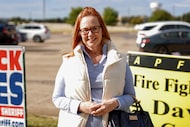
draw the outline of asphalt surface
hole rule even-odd
[[[55,77],[59,67],[62,61],[62,54],[71,51],[71,34],[69,33],[63,34],[59,33],[61,34],[52,34],[51,38],[43,43],[25,42],[18,44],[24,46],[26,50],[25,53],[25,63],[26,69],[25,67],[26,73],[26,93],[27,109],[27,113],[32,114],[48,116],[58,116],[58,111],[59,111],[53,104],[51,100],[54,84]],[[127,53],[127,51],[137,51],[137,47],[135,41],[136,37],[136,33],[135,32],[131,33],[123,32],[121,33],[111,33],[111,36],[112,40],[115,44],[118,49],[119,50],[124,53]]]

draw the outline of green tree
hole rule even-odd
[[[84,8],[80,7],[76,7],[78,8],[71,8],[71,12],[69,14],[67,21],[68,24],[74,25],[75,23],[75,21],[78,15],[82,10]]]
[[[129,23],[129,17],[125,16],[121,18],[121,23],[124,24]]]
[[[150,18],[149,17],[149,21],[163,21],[172,20],[173,18],[173,16],[168,12],[164,10],[155,10],[152,14]]]
[[[183,14],[182,19],[184,20],[182,21],[190,22],[190,12]]]
[[[103,15],[103,20],[104,20],[106,25],[116,25],[116,24],[118,20],[117,21],[118,17],[118,12],[112,8],[108,7],[107,6],[104,10]]]
[[[133,25],[138,24],[140,24],[144,22],[145,21],[145,17],[139,16],[132,16],[129,21],[129,23]]]

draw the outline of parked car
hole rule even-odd
[[[17,45],[18,43],[18,37],[16,32],[13,28],[12,30],[12,25],[11,25],[4,23],[0,23],[0,45]]]
[[[27,34],[26,33],[22,33],[18,31],[17,30],[19,38],[19,42],[26,42],[27,40]]]
[[[8,31],[11,31],[13,35],[11,36],[15,36],[15,40],[19,43],[19,42],[23,42],[27,41],[26,33],[22,33],[17,30],[16,25],[9,24],[7,27]]]
[[[137,33],[137,37],[136,42],[138,46],[141,42],[141,40],[143,37],[147,37],[155,34],[160,33],[166,30],[175,29],[189,29],[190,31],[190,23],[181,21],[162,21],[158,22],[150,22],[142,24],[137,25],[136,24],[135,29],[139,31]]]
[[[173,52],[186,53],[190,52],[190,30],[182,29],[178,30],[177,29],[173,30],[167,30],[163,32],[147,37],[142,38],[141,43],[139,45],[139,50],[145,52],[161,53],[164,54],[171,54]]]
[[[47,39],[49,39],[51,35],[50,31],[46,25],[34,23],[29,23],[31,24],[24,24],[17,26],[17,30],[21,33],[26,33],[27,39],[30,40],[34,41],[35,42],[43,42]]]

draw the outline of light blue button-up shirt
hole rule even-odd
[[[87,64],[89,76],[91,86],[92,100],[93,101],[98,103],[101,102],[102,95],[103,91],[102,74],[107,58],[106,49],[107,51],[107,47],[108,46],[104,45],[103,50],[103,54],[101,59],[98,64],[93,64],[93,62],[88,54],[85,50],[86,49],[82,48],[83,50],[85,59]],[[97,117],[90,115],[88,120],[87,123],[86,127],[103,127],[101,117]]]

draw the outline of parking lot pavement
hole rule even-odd
[[[58,69],[62,61],[62,54],[71,51],[71,35],[69,34],[53,34],[50,39],[43,43],[26,42],[18,44],[24,46],[26,50],[25,55],[25,64],[26,76],[25,74],[26,80],[26,85],[27,107],[27,112],[30,113],[40,115],[56,116],[58,115],[58,111],[52,103],[51,99],[52,93],[54,86],[54,80]],[[137,51],[137,49],[135,41],[135,34],[119,33],[113,33],[115,34],[111,34],[112,40],[120,51],[126,53],[130,50],[133,51]]]

